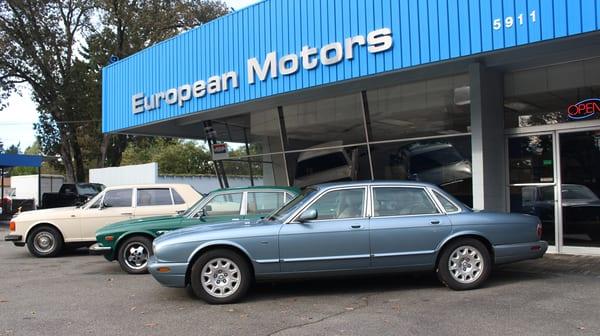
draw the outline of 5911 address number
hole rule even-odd
[[[493,30],[499,30],[503,27],[508,29],[512,28],[516,25],[521,25],[525,24],[526,20],[528,20],[532,23],[536,23],[538,18],[536,10],[532,10],[527,17],[524,13],[522,13],[515,17],[513,16],[506,16],[503,21],[500,17],[493,20]]]

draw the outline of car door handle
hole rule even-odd
[[[429,223],[433,224],[440,224],[440,221],[438,220],[434,220]]]
[[[133,215],[133,213],[131,212],[125,212],[121,213],[121,215]]]
[[[233,218],[230,220],[234,221],[238,221],[241,219],[239,218]]]
[[[361,226],[363,225],[356,224],[355,225],[351,225],[351,228],[356,229],[363,227]]]

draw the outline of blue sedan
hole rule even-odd
[[[253,280],[320,275],[337,275],[349,273],[435,271],[441,282],[451,289],[462,290],[477,288],[485,281],[494,265],[542,257],[547,249],[547,243],[541,240],[541,224],[537,216],[473,211],[437,187],[429,184],[410,182],[351,182],[326,184],[306,188],[300,195],[265,219],[252,222],[243,221],[195,226],[167,233],[154,241],[153,248],[154,254],[149,261],[149,271],[163,286],[184,287],[189,285],[197,296],[210,303],[232,303],[244,296]]]

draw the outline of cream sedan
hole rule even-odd
[[[31,254],[38,257],[52,257],[58,255],[65,246],[79,247],[91,245],[96,242],[95,232],[100,228],[109,224],[129,219],[163,215],[174,215],[187,209],[203,197],[189,185],[181,184],[156,184],[154,185],[136,185],[112,187],[107,188],[85,204],[79,207],[68,207],[24,212],[14,217],[10,223],[10,234],[4,237],[6,241],[11,241],[17,246],[27,246]]]

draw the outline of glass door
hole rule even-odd
[[[547,241],[551,245],[556,245],[557,237],[556,232],[556,221],[557,215],[555,191],[556,186],[555,167],[555,137],[553,132],[523,136],[509,137],[507,142],[509,166],[508,170],[510,211],[529,214],[537,216],[541,219],[543,227],[543,234],[542,239]]]
[[[561,184],[559,198],[561,209],[562,233],[561,237],[562,243],[565,247],[573,246],[584,247],[600,247],[600,129],[590,131],[566,132],[558,133],[560,159],[560,178]]]

